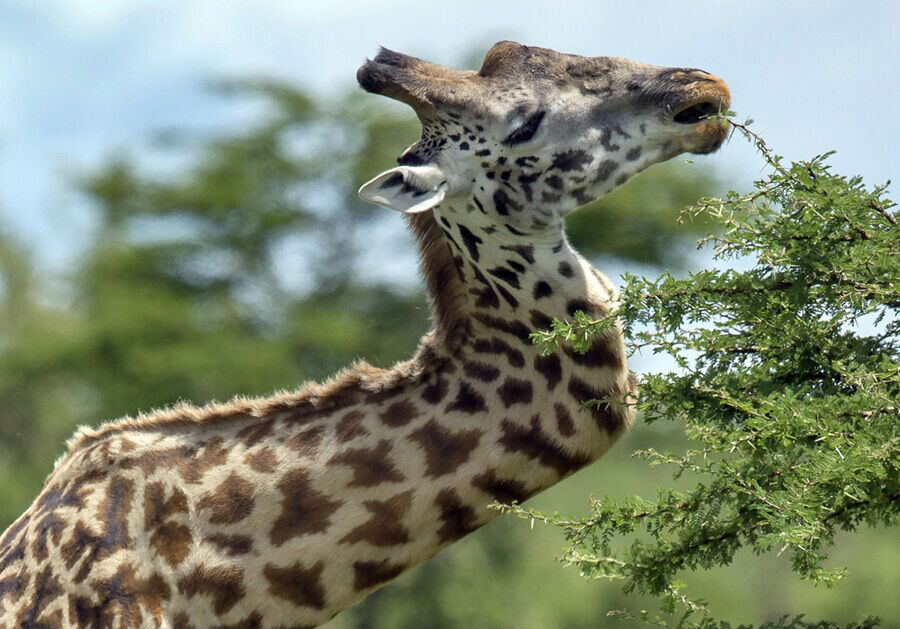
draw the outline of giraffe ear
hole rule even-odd
[[[387,170],[363,185],[358,192],[361,199],[367,202],[383,206],[403,213],[420,213],[431,209],[443,200],[447,192],[448,182],[442,170],[437,165],[426,165],[422,166],[401,166]]]

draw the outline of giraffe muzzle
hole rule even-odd
[[[723,80],[702,70],[692,70],[688,76],[689,83],[684,98],[674,109],[674,122],[681,124],[694,124],[727,111],[731,101],[729,89]]]
[[[681,124],[694,124],[710,117],[716,116],[720,111],[719,107],[711,101],[704,101],[697,104],[688,106],[674,115],[674,122]]]
[[[728,134],[728,123],[721,115],[727,111],[731,103],[730,93],[725,82],[713,75],[698,70],[693,72],[694,81],[689,87],[685,99],[677,106],[673,108],[672,121],[685,130],[682,139],[682,150],[700,154],[711,153],[719,148]]]

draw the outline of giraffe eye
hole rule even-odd
[[[508,146],[512,146],[526,142],[532,139],[536,133],[546,112],[541,110],[531,115],[520,127],[510,133],[507,137],[502,140],[502,144]]]

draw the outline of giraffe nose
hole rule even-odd
[[[694,80],[695,85],[703,92],[717,99],[722,109],[726,109],[730,106],[731,98],[729,89],[726,83],[719,77],[702,69],[690,69],[690,75]]]
[[[702,71],[698,71],[698,77],[708,83],[707,88],[719,93],[724,108],[727,108],[730,104],[731,97],[729,89],[726,83],[722,79],[715,75],[701,70]]]
[[[675,109],[674,122],[684,124],[693,124],[728,109],[731,102],[730,92],[725,82],[720,78],[705,71],[697,69],[686,70],[686,84],[680,106]]]

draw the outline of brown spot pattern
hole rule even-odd
[[[84,556],[85,550],[89,553],[86,561],[86,565],[91,563],[91,559],[100,554],[101,550],[100,545],[100,537],[92,532],[83,521],[77,520],[68,540],[63,545],[60,550],[64,563],[69,570]],[[83,581],[89,568],[78,571]]]
[[[489,339],[478,339],[473,345],[473,350],[478,353],[505,355],[508,361],[511,366],[520,368],[525,366],[525,360],[521,351],[512,347],[504,341],[496,337]]]
[[[278,546],[295,537],[322,532],[331,525],[331,516],[343,503],[338,500],[332,500],[325,494],[315,489],[306,470],[299,468],[287,473],[277,485],[283,496],[281,506],[283,510],[274,523],[270,533],[270,540],[273,545]]]
[[[484,397],[467,382],[461,381],[459,385],[459,389],[456,398],[446,408],[446,412],[459,411],[470,415],[480,412],[485,412],[487,408]]]
[[[469,361],[464,364],[464,371],[466,375],[477,380],[488,383],[492,382],[498,378],[500,374],[500,370],[492,365],[476,361]]]
[[[567,437],[573,436],[576,431],[574,423],[570,413],[563,404],[557,403],[554,406],[555,415],[557,424],[557,428],[560,434]]]
[[[545,280],[541,280],[536,282],[533,288],[532,295],[533,299],[536,301],[542,298],[547,297],[553,294],[552,288]]]
[[[122,457],[119,465],[124,469],[139,468],[145,477],[150,477],[159,469],[175,469],[185,478],[184,472],[187,462],[195,455],[195,450],[187,446],[181,446],[145,452],[133,457]]]
[[[551,392],[562,379],[562,367],[558,354],[554,353],[546,356],[537,355],[534,359],[534,368],[547,382],[547,387]]]
[[[30,518],[25,514],[16,520],[6,531],[0,539],[0,549],[3,549],[0,555],[0,574],[4,571],[12,564],[24,558],[25,552],[25,536],[24,532],[30,522]]]
[[[14,603],[18,601],[30,582],[30,576],[22,570],[0,579],[0,607],[1,609],[5,599],[8,598]]]
[[[145,579],[139,578],[133,565],[127,563],[120,566],[112,576],[92,581],[91,585],[99,602],[96,606],[83,599],[82,613],[88,612],[88,616],[107,621],[99,623],[99,627],[113,626],[112,619],[116,619],[115,625],[125,627],[145,626],[143,610],[147,610],[157,626],[161,625],[163,610],[163,603],[171,597],[170,587],[157,572]]]
[[[245,461],[250,468],[257,472],[269,474],[276,470],[278,460],[274,450],[267,446],[247,453],[245,457]]]
[[[496,502],[504,504],[521,503],[529,497],[530,493],[523,482],[513,479],[499,477],[494,468],[490,468],[482,473],[473,477],[472,482],[473,486],[490,495]]]
[[[109,548],[113,549],[125,546],[130,546],[133,542],[128,531],[128,516],[130,512],[134,493],[134,484],[131,480],[119,477],[115,477],[110,480],[104,500],[100,504],[98,515],[98,520],[104,523],[104,538]]]
[[[324,426],[313,426],[292,435],[284,440],[284,445],[290,448],[302,456],[313,456],[318,450],[324,436]]]
[[[371,448],[352,448],[339,453],[330,459],[329,464],[341,464],[350,466],[353,471],[353,477],[349,483],[350,487],[371,487],[387,482],[400,482],[406,479],[390,458],[391,444],[388,440],[381,440],[377,445]]]
[[[184,612],[180,612],[173,618],[173,629],[195,629],[193,625],[190,623],[189,616]]]
[[[483,433],[479,429],[463,430],[455,432],[432,419],[423,426],[410,434],[410,439],[419,443],[424,450],[426,462],[426,475],[435,478],[454,472],[457,468],[467,462],[472,452],[476,448]]]
[[[247,535],[216,533],[207,537],[206,540],[225,551],[230,556],[234,556],[248,554],[252,549],[253,543],[251,537]]]
[[[404,569],[404,565],[391,563],[388,559],[378,561],[373,561],[355,562],[353,566],[354,570],[354,588],[358,591],[366,590],[392,579],[399,575]]]
[[[68,516],[64,516],[61,512],[82,508],[84,504],[83,499],[94,490],[86,484],[96,480],[98,475],[85,474],[67,483],[59,484],[46,488],[37,499],[34,510],[32,532],[33,540],[31,545],[32,551],[32,559],[41,564],[48,556],[48,542],[52,542],[53,546],[59,546],[62,533],[65,528]],[[7,561],[0,560],[0,572]],[[0,548],[7,547],[6,542]]]
[[[566,310],[570,317],[574,317],[576,313],[580,311],[586,315],[592,314],[595,310],[594,305],[590,302],[584,299],[571,299],[567,304]]]
[[[106,493],[97,510],[95,520],[100,526],[100,532],[96,533],[81,520],[77,521],[68,541],[59,549],[67,567],[71,569],[83,557],[82,565],[73,577],[77,581],[84,581],[93,565],[111,555],[120,548],[132,546],[133,542],[128,529],[128,519],[134,495],[134,484],[132,480],[116,476],[111,479],[106,488]]]
[[[526,456],[554,469],[562,476],[582,467],[590,461],[588,456],[581,454],[569,452],[542,429],[539,418],[536,414],[531,421],[529,429],[507,419],[503,420],[501,427],[503,434],[498,441],[508,452],[520,452]]]
[[[53,629],[52,619],[43,615],[46,607],[64,593],[56,575],[52,574],[51,566],[47,565],[35,578],[35,584],[30,603],[22,608],[16,618],[16,627],[40,629]],[[56,626],[59,626],[57,618]]]
[[[607,403],[591,404],[589,409],[598,427],[610,434],[618,432],[626,423],[627,412]],[[568,391],[580,405],[610,397],[611,393],[595,389],[579,378],[574,376],[569,379]]]
[[[236,438],[243,441],[245,448],[249,449],[273,433],[275,420],[271,417],[270,419],[254,421],[236,433]]]
[[[180,474],[185,481],[192,484],[199,483],[207,472],[214,468],[225,464],[228,457],[228,449],[223,445],[225,440],[217,435],[204,445],[199,452],[184,460],[182,455],[177,454]]]
[[[191,533],[187,526],[178,523],[167,522],[155,529],[150,538],[150,543],[163,558],[172,566],[177,566],[187,557],[192,540]]]
[[[529,328],[523,323],[517,320],[508,320],[483,313],[474,313],[473,318],[489,328],[506,333],[515,337],[524,344],[531,345]]]
[[[254,611],[251,614],[244,618],[226,625],[217,625],[215,629],[262,629],[263,625],[263,618],[258,612]],[[310,627],[286,627],[283,629],[315,629]]]
[[[311,607],[317,609],[323,609],[326,603],[325,590],[321,582],[321,577],[324,567],[324,561],[319,561],[310,568],[306,568],[299,561],[288,567],[282,568],[267,563],[262,572],[269,583],[269,591],[272,595],[289,601],[299,607]]]
[[[507,378],[501,386],[496,390],[506,408],[516,404],[530,404],[533,396],[533,391],[531,383],[524,380],[513,378]]]
[[[440,512],[440,518],[443,523],[437,533],[439,542],[443,543],[456,540],[464,536],[478,528],[477,518],[473,508],[462,503],[456,490],[452,488],[445,488],[440,491],[435,499],[435,503]]]
[[[366,414],[360,410],[354,410],[345,414],[338,423],[336,429],[336,436],[339,443],[346,443],[359,436],[365,436],[371,433],[362,425]]]
[[[586,352],[581,353],[567,347],[565,351],[572,361],[579,365],[594,368],[604,367],[617,368],[623,368],[625,364],[625,358],[618,344],[601,337],[594,340],[589,348]]]
[[[144,527],[150,534],[149,542],[156,552],[173,567],[180,565],[188,555],[192,539],[189,528],[181,522],[168,520],[169,518],[188,515],[187,495],[178,487],[172,488],[172,496],[165,498],[166,489],[162,482],[151,482],[144,486]]]
[[[113,617],[111,608],[103,603],[105,602],[94,603],[92,599],[84,596],[70,595],[68,599],[68,610],[69,622],[80,628],[100,629],[101,628],[114,626],[115,618]],[[183,626],[179,626],[176,621],[175,629],[182,629]]]
[[[247,517],[252,512],[255,501],[253,497],[254,485],[233,472],[213,490],[202,497],[197,504],[198,509],[209,511],[209,522],[213,524],[232,524],[240,521]]]
[[[552,328],[553,319],[545,313],[536,309],[529,310],[530,322],[533,327],[538,330],[548,330]]]
[[[198,595],[209,595],[214,613],[221,615],[227,613],[245,594],[242,571],[232,566],[206,566],[198,565],[180,578],[177,585],[179,593],[191,598]]]
[[[34,535],[33,541],[31,545],[32,549],[32,559],[41,564],[48,556],[48,538],[52,538],[52,542],[55,546],[59,544],[60,537],[65,527],[65,522],[54,510],[39,518],[35,518]]]
[[[442,377],[438,377],[434,383],[430,384],[423,389],[422,396],[423,400],[431,404],[438,404],[445,398],[449,390],[449,385],[447,380]]]
[[[172,487],[172,494],[167,500],[165,496],[166,488],[162,482],[152,482],[146,484],[144,488],[144,525],[147,530],[152,529],[158,526],[170,517],[181,513],[188,514],[188,503],[186,494],[178,487]]]
[[[413,490],[408,490],[385,500],[367,500],[362,503],[370,514],[370,518],[365,522],[351,531],[341,539],[339,543],[346,543],[367,542],[375,546],[391,546],[404,544],[409,541],[409,531],[402,523],[412,504]]]
[[[383,423],[390,427],[401,427],[406,425],[420,414],[414,404],[407,400],[403,400],[394,403],[389,406],[380,414],[380,418]]]

